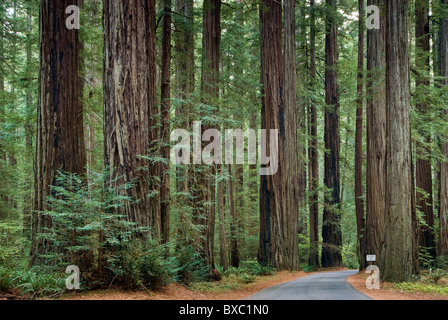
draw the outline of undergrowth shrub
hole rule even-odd
[[[178,265],[178,261],[175,257],[169,258],[165,257],[169,245],[161,245],[155,239],[146,241],[136,240],[123,243],[121,250],[117,250],[111,253],[108,259],[108,269],[113,273],[114,277],[112,283],[118,284],[127,288],[156,289],[167,285],[172,281],[176,280],[177,275],[180,269]]]

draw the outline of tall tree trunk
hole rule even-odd
[[[174,20],[175,24],[174,41],[174,58],[176,70],[175,77],[176,87],[175,94],[177,99],[181,100],[176,107],[175,114],[175,125],[190,131],[191,126],[189,114],[192,108],[188,100],[194,91],[195,85],[195,63],[194,59],[195,51],[193,25],[193,12],[194,8],[193,4],[193,0],[175,0],[176,13],[182,18]],[[186,206],[191,207],[192,205],[187,194],[189,191],[189,167],[186,165],[176,167],[176,189],[179,194],[178,201],[181,206]],[[186,228],[190,223],[190,216],[188,211],[182,211],[180,215],[177,231],[180,240],[185,243],[186,239]]]
[[[31,10],[27,7],[27,27],[26,64],[26,91],[27,89],[26,97],[26,110],[27,115],[24,127],[25,131],[26,161],[28,163],[34,164],[32,158],[33,152],[32,147],[33,149],[33,126],[32,124],[35,119],[28,116],[32,113],[33,107],[32,82],[31,78],[32,76],[31,69],[32,65],[32,44],[31,40],[32,30],[32,19]],[[25,181],[24,206],[24,212],[23,227],[24,235],[29,239],[31,228],[32,206],[32,198],[33,196],[31,192],[32,184],[32,179],[26,174]]]
[[[432,177],[431,152],[431,134],[420,130],[420,134],[425,138],[425,144],[417,143],[416,148],[417,155],[416,164],[417,207],[422,213],[425,224],[419,227],[419,245],[426,248],[432,258],[436,258],[436,252],[434,234],[433,194],[432,189],[433,184]],[[419,74],[416,78],[416,86],[419,90],[423,90],[421,96],[423,96],[423,91],[427,91],[430,85],[429,77],[430,69],[430,41],[429,18],[429,0],[416,0],[415,5],[416,22],[415,26],[416,56],[416,62]],[[428,121],[429,104],[425,102],[417,103],[416,107],[422,121],[422,124]]]
[[[325,124],[325,148],[330,151],[325,154],[325,170],[324,181],[325,185],[330,191],[325,197],[325,206],[323,215],[322,238],[323,236],[322,259],[322,267],[342,266],[342,261],[341,249],[342,243],[342,237],[340,223],[340,176],[339,159],[340,145],[339,122],[338,109],[339,111],[339,100],[337,70],[337,60],[338,56],[337,47],[337,26],[336,19],[337,9],[336,0],[326,0],[327,9],[326,22],[326,62],[325,81],[326,101]]]
[[[224,184],[220,181],[217,186],[218,208],[219,222],[220,220],[219,228],[220,250],[220,255],[221,265],[225,271],[229,268],[227,246],[225,228],[224,197]],[[222,177],[224,173],[223,170],[223,166],[219,166],[219,173]]]
[[[40,6],[40,65],[37,133],[35,184],[35,193],[32,232],[31,265],[38,265],[45,264],[47,260],[41,256],[50,252],[52,245],[46,238],[37,235],[47,232],[45,228],[52,228],[51,218],[44,213],[50,208],[46,199],[50,194],[50,185],[56,185],[57,170],[84,175],[85,171],[86,159],[83,130],[82,104],[80,100],[79,61],[79,46],[78,31],[74,29],[70,30],[65,27],[66,9],[69,5],[77,5],[77,1],[46,1],[42,0]]]
[[[235,215],[234,220],[236,228],[236,233],[235,235],[238,242],[238,246],[241,248],[245,248],[244,225],[244,213],[245,209],[244,204],[244,198],[243,194],[244,188],[243,169],[243,165],[236,164],[233,165],[234,169],[234,183]],[[240,129],[242,130],[242,126]]]
[[[155,1],[138,0],[134,1],[103,1],[104,48],[104,137],[105,165],[110,171],[110,184],[116,180],[118,184],[133,183],[131,188],[120,191],[133,200],[126,203],[119,211],[138,226],[151,228],[152,236],[160,237],[160,207],[159,188],[156,181],[159,174],[159,168],[142,156],[154,156],[158,151],[158,146],[154,146],[151,142],[156,141],[157,134],[156,125],[154,118],[158,113],[156,102],[156,67],[155,44]],[[149,170],[139,170],[139,168],[149,168]]]
[[[4,55],[3,51],[4,49],[4,28],[2,27],[0,30],[0,125],[4,121],[5,107],[5,76]],[[6,153],[5,148],[2,141],[0,139],[0,174],[4,174],[3,169],[6,162]],[[3,203],[7,203],[7,198],[5,194],[1,193],[0,198]],[[0,24],[3,26],[4,22],[3,11],[0,14]],[[0,185],[2,189],[6,188],[5,181],[7,179],[2,179],[2,183]],[[0,2],[3,8],[3,1]],[[0,211],[0,215],[4,212]],[[0,208],[0,210],[4,208]]]
[[[367,153],[366,176],[366,248],[367,254],[376,255],[378,264],[381,265],[384,239],[385,217],[386,179],[386,122],[387,118],[386,105],[385,69],[386,65],[385,55],[386,49],[386,0],[368,0],[368,5],[374,5],[380,8],[380,22],[379,29],[371,29],[367,30],[367,68],[368,72],[367,85]]]
[[[439,197],[440,201],[439,210],[439,234],[437,250],[437,254],[440,256],[448,256],[448,160],[441,162],[440,177],[440,193]],[[439,35],[439,58],[440,74],[442,78],[441,85],[448,86],[448,19],[445,17],[441,19]],[[448,142],[443,142],[441,153],[448,159]],[[448,0],[440,0],[446,9],[448,5]],[[445,117],[447,117],[447,112],[445,112]],[[444,138],[447,139],[446,135]]]
[[[262,126],[267,132],[266,152],[271,149],[271,145],[278,148],[278,171],[261,177],[260,212],[260,229],[259,262],[263,265],[268,265],[280,269],[297,269],[299,265],[298,256],[298,197],[297,138],[296,105],[290,103],[296,94],[295,82],[291,81],[294,71],[295,60],[292,60],[295,43],[290,33],[294,34],[294,1],[285,0],[285,56],[282,51],[282,2],[271,0],[263,0],[260,8],[261,30],[261,67],[262,97]],[[270,141],[271,130],[278,130],[279,136],[278,141]],[[270,163],[271,170],[274,163]]]
[[[237,268],[239,267],[240,260],[239,253],[239,248],[237,234],[237,215],[235,206],[234,187],[233,188],[234,182],[230,178],[227,185],[228,195],[229,211],[231,220],[230,225],[230,265]],[[228,171],[229,175],[232,175],[232,169],[231,165],[228,165]]]
[[[319,201],[318,197],[319,179],[318,148],[317,137],[317,110],[315,101],[310,101],[309,114],[309,144],[308,148],[309,168],[309,193],[310,239],[310,251],[309,264],[315,267],[319,267],[319,254],[318,250],[319,234],[318,228],[319,210]],[[315,1],[311,0],[310,3],[310,59],[310,82],[313,89],[316,83],[316,26]]]
[[[364,0],[359,0],[358,6],[359,12],[358,57],[357,97],[356,124],[355,162],[355,199],[357,227],[358,249],[360,266],[360,270],[366,269],[366,251],[365,228],[364,210],[363,187],[363,122],[364,118],[363,113],[363,107],[364,101],[363,97],[364,91],[364,43],[365,21],[365,13]]]
[[[170,234],[170,174],[169,170],[170,148],[170,136],[171,88],[171,7],[172,5],[171,0],[164,0],[164,12],[162,38],[162,64],[161,107],[162,124],[161,125],[162,157],[166,158],[167,164],[162,164],[161,169],[161,229],[162,243],[168,243]]]
[[[297,81],[296,86],[302,87],[306,87],[307,75],[307,50],[305,0],[299,0],[297,3],[296,16],[301,17],[295,29],[295,18],[290,11],[284,15],[285,23],[285,54],[287,49],[289,50],[287,59],[291,61],[295,59],[296,52],[295,50],[296,38],[295,33],[299,36],[297,43],[298,48],[297,53],[297,67],[291,64],[289,84],[292,88],[293,83]],[[305,133],[307,132],[307,107],[304,95],[300,94],[297,98],[297,92],[291,91],[294,92],[294,97],[291,97],[290,103],[297,103],[297,116],[298,130],[299,134],[297,135],[298,143],[298,190],[299,226],[299,234],[304,236],[307,235],[307,215],[305,214],[306,208],[307,172],[306,160],[307,154],[307,137]],[[286,29],[286,19],[289,19],[289,25]],[[290,3],[287,10],[293,10]],[[287,37],[289,44],[286,43]]]
[[[387,0],[387,20],[386,75],[387,117],[387,164],[386,187],[386,209],[384,255],[383,265],[379,266],[385,281],[398,282],[410,280],[412,275],[418,273],[418,265],[416,257],[417,248],[416,237],[417,227],[412,195],[414,191],[413,185],[410,116],[410,87],[408,33],[408,1],[398,0]]]
[[[219,95],[220,52],[221,30],[221,0],[205,0],[203,6],[203,40],[202,75],[202,90],[203,102],[212,105],[216,105]],[[205,166],[198,174],[196,189],[199,188],[199,202],[196,214],[197,217],[204,217],[199,219],[201,224],[205,226],[206,237],[203,247],[205,249],[204,256],[211,272],[214,268],[214,239],[215,217],[215,191],[216,185],[215,181],[216,171],[216,165],[209,166]],[[207,130],[211,124],[207,123],[203,126],[203,130]],[[201,115],[208,116],[211,114]]]

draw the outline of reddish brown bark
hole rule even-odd
[[[410,112],[411,108],[408,33],[408,1],[398,0],[387,0],[387,7],[386,66],[387,136],[386,142],[387,150],[386,194],[384,258],[380,267],[382,278],[386,281],[396,282],[409,281],[413,275],[418,273],[417,251],[417,226],[413,201],[414,189],[412,167]]]
[[[441,163],[440,178],[440,188],[439,223],[439,234],[437,250],[437,254],[440,256],[448,256],[448,161],[444,161]],[[443,78],[441,82],[441,86],[448,86],[448,18],[442,18],[440,26],[439,37],[439,56],[440,74]],[[448,142],[443,142],[441,153],[448,159]],[[448,5],[448,0],[441,0],[441,3],[447,7]],[[444,116],[447,116],[446,111]],[[447,139],[446,135],[444,138]]]
[[[164,0],[164,11],[162,37],[162,54],[161,97],[161,136],[160,138],[162,142],[161,151],[162,157],[168,162],[161,165],[161,231],[162,243],[168,243],[170,234],[170,175],[169,171],[170,167],[169,163],[170,155],[170,136],[171,88],[171,7],[172,5],[171,0]]]
[[[60,0],[62,1],[41,1],[40,8],[40,64],[38,110],[36,157],[34,210],[32,220],[32,234],[31,265],[40,265],[46,263],[46,259],[41,257],[51,251],[52,243],[37,234],[48,232],[45,228],[51,228],[52,224],[51,218],[43,213],[49,209],[46,197],[50,196],[50,185],[56,185],[57,170],[83,175],[85,174],[86,157],[83,130],[83,122],[79,74],[79,41],[77,29],[68,30],[65,25],[66,17],[65,9],[70,5],[77,5],[77,1]]]
[[[140,227],[150,227],[154,237],[160,237],[160,208],[159,187],[157,182],[160,172],[158,165],[152,165],[148,159],[140,156],[153,157],[157,155],[158,147],[151,144],[159,138],[156,122],[158,111],[156,99],[155,14],[155,1],[138,0],[134,1],[104,1],[103,6],[104,46],[104,140],[105,166],[110,168],[110,181],[115,181],[122,186],[116,191],[134,200],[125,202],[124,208],[117,209],[127,217],[129,221],[134,222]],[[123,190],[124,183],[132,183],[132,187]]]
[[[386,0],[369,0],[367,4],[380,7],[380,29],[371,29],[367,30],[367,68],[368,72],[367,85],[367,152],[366,175],[366,248],[367,254],[376,255],[379,265],[381,265],[384,239],[386,184],[386,103],[385,73],[386,63],[385,57],[386,43]]]
[[[364,132],[363,123],[364,118],[363,111],[363,107],[364,101],[363,97],[364,91],[364,48],[365,16],[364,0],[359,0],[358,5],[359,18],[358,51],[358,65],[357,88],[356,130],[355,145],[355,199],[357,228],[358,250],[360,266],[360,270],[366,269],[366,246],[365,229],[364,206],[363,183],[363,130]]]
[[[308,174],[309,172],[309,199],[310,233],[310,251],[309,264],[315,267],[319,267],[319,254],[318,250],[319,234],[318,228],[319,220],[319,196],[318,192],[319,184],[318,142],[317,141],[317,110],[315,101],[311,101],[309,109],[309,134],[310,136],[308,149],[309,165]],[[316,26],[315,1],[311,0],[310,3],[311,16],[310,35],[310,82],[313,87],[316,83]]]
[[[261,34],[262,43],[261,48],[262,116],[262,128],[267,130],[268,138],[271,130],[278,130],[279,135],[278,144],[278,171],[274,174],[261,177],[260,212],[260,225],[259,262],[263,265],[268,265],[281,269],[295,269],[299,267],[298,254],[298,201],[297,182],[298,176],[297,163],[297,125],[295,113],[296,106],[290,103],[292,95],[295,94],[295,85],[293,90],[290,75],[295,60],[291,60],[291,36],[285,35],[285,57],[282,51],[282,3],[272,0],[263,0],[260,8]],[[290,14],[294,12],[294,2],[288,1],[284,3],[288,8],[285,12],[285,29],[290,35],[292,22]],[[268,151],[275,142],[267,140],[266,146]]]
[[[432,178],[431,149],[429,145],[431,142],[431,136],[420,129],[420,133],[424,138],[426,144],[417,143],[416,148],[417,157],[416,164],[416,185],[418,189],[416,193],[417,203],[417,208],[423,213],[424,225],[419,226],[419,245],[426,248],[431,257],[435,259],[436,253],[434,234],[433,194],[432,189],[433,183]],[[416,87],[420,90],[427,90],[430,85],[429,77],[430,67],[430,41],[429,18],[429,0],[417,0],[415,4],[416,24],[415,23],[416,59],[416,64],[419,69],[419,74],[416,78]],[[429,120],[427,114],[429,110],[428,103],[423,102],[417,104],[416,108],[424,122]]]
[[[323,216],[322,234],[323,242],[321,262],[323,267],[330,267],[342,265],[342,257],[341,253],[342,237],[340,223],[340,175],[339,160],[340,146],[339,117],[338,113],[339,107],[339,99],[337,69],[337,61],[338,57],[337,44],[337,27],[336,20],[337,8],[335,0],[326,0],[327,9],[326,22],[326,60],[325,83],[326,100],[325,123],[325,147],[328,151],[325,156],[324,184],[330,190],[325,196],[325,204]]]

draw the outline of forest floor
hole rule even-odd
[[[430,291],[436,291],[439,286],[433,286],[426,284],[420,286],[414,285],[399,285],[386,282],[382,282],[380,289],[375,289],[369,290],[366,286],[366,280],[370,274],[364,273],[359,273],[347,278],[348,282],[358,290],[375,300],[448,300],[448,294],[439,294],[431,293],[431,294],[419,292],[419,289],[424,290],[435,288]]]
[[[101,290],[69,293],[63,295],[57,298],[59,300],[242,300],[264,289],[283,283],[295,280],[319,272],[330,272],[348,270],[343,268],[331,268],[327,269],[320,269],[314,272],[294,271],[283,271],[277,272],[273,275],[256,277],[253,282],[248,284],[242,283],[236,279],[231,277],[225,277],[222,282],[202,283],[197,283],[190,287],[175,283],[155,291],[141,290],[128,291],[120,289]],[[355,288],[375,300],[448,300],[448,294],[440,294],[419,292],[419,288],[435,288],[446,287],[446,283],[442,283],[437,286],[433,286],[426,284],[416,288],[415,286],[402,286],[382,281],[380,290],[370,290],[366,288],[366,280],[369,275],[364,273],[359,273],[352,276],[348,277],[347,281]]]
[[[273,275],[257,277],[253,282],[248,284],[236,283],[230,279],[224,278],[223,282],[205,283],[196,284],[191,288],[175,283],[156,291],[141,291],[105,290],[66,294],[58,299],[69,300],[242,300],[264,289],[278,284],[295,280],[299,278],[308,276],[313,273],[307,273],[303,271],[280,271]],[[340,268],[333,268],[329,269],[321,269],[315,272],[327,272],[345,270]]]

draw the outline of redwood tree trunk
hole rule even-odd
[[[319,254],[318,250],[319,234],[318,228],[319,220],[319,198],[318,200],[319,176],[318,149],[317,132],[317,110],[315,101],[311,101],[309,109],[309,117],[310,121],[309,126],[309,134],[310,136],[308,149],[309,165],[309,199],[310,233],[310,251],[309,264],[315,267],[319,267]],[[310,18],[311,16],[310,37],[310,81],[313,88],[316,83],[316,29],[315,0],[310,0]]]
[[[325,196],[325,206],[323,215],[322,238],[323,236],[322,259],[322,267],[342,266],[342,261],[341,249],[342,243],[342,237],[340,223],[340,174],[339,161],[340,145],[339,122],[338,109],[339,111],[339,94],[338,89],[337,66],[338,51],[337,50],[337,28],[336,19],[337,9],[336,0],[326,0],[327,9],[326,20],[326,62],[325,81],[326,101],[325,124],[325,147],[328,151],[325,155],[325,165],[324,184],[330,190]]]
[[[425,133],[424,130],[420,130],[420,134],[425,138],[425,144],[417,143],[416,148],[417,156],[416,165],[417,207],[422,212],[425,225],[419,226],[419,245],[426,248],[432,258],[436,258],[436,252],[434,234],[434,220],[433,205],[431,151],[430,145],[431,141],[431,133]],[[416,0],[415,5],[416,22],[415,26],[416,48],[416,62],[419,74],[416,78],[416,86],[422,93],[426,93],[430,85],[429,77],[430,69],[430,41],[429,18],[429,0]],[[419,117],[422,121],[422,125],[428,121],[429,103],[422,102],[416,106]],[[420,188],[423,192],[418,191]]]
[[[170,180],[169,164],[170,154],[170,136],[171,88],[171,7],[172,5],[171,0],[164,0],[164,12],[162,38],[162,49],[161,104],[161,110],[162,122],[161,126],[162,156],[168,162],[161,165],[161,229],[162,243],[168,243],[170,232]]]
[[[413,186],[410,119],[410,78],[408,36],[408,0],[387,0],[387,20],[386,75],[387,115],[387,141],[386,207],[384,259],[380,268],[384,281],[396,282],[409,281],[414,274],[418,273],[416,233],[417,229],[415,215],[413,208]]]
[[[191,107],[187,101],[194,90],[195,83],[194,74],[194,51],[193,12],[193,0],[175,0],[176,13],[182,17],[176,20],[174,37],[175,45],[175,52],[174,56],[176,68],[176,98],[182,100],[178,105],[175,112],[176,118],[176,126],[190,130],[190,119],[189,115]],[[188,168],[185,166],[176,168],[176,182],[177,192],[188,192]],[[183,197],[182,201],[187,202]]]
[[[380,29],[371,29],[367,30],[367,68],[368,72],[367,85],[367,153],[366,178],[366,205],[367,209],[366,216],[366,253],[377,256],[378,265],[381,265],[384,239],[385,217],[386,179],[386,122],[387,118],[386,105],[385,69],[386,65],[385,55],[386,49],[386,0],[368,0],[368,5],[374,5],[380,7]]]
[[[439,212],[439,234],[437,250],[437,254],[440,256],[448,256],[448,161],[444,161],[441,163],[440,176],[440,191],[439,199],[440,197]],[[443,78],[441,82],[442,86],[448,86],[448,19],[443,17],[440,25],[439,38],[440,45],[439,52],[439,56],[440,74]],[[448,142],[443,142],[441,153],[448,159]],[[448,0],[440,0],[446,6],[448,5]],[[445,111],[445,117],[448,115]]]
[[[202,76],[202,99],[205,104],[214,105],[217,109],[216,102],[219,97],[220,50],[221,32],[221,0],[205,0],[203,6],[203,37]],[[204,249],[203,255],[207,262],[210,270],[214,269],[214,239],[215,217],[215,183],[216,165],[208,166],[204,165],[203,170],[197,173],[197,183],[196,187],[199,191],[198,200],[195,216],[200,224],[204,226],[206,235],[202,246]],[[208,129],[210,125],[208,122],[203,125],[203,131]],[[200,116],[209,116],[212,114],[203,114]]]
[[[358,248],[360,266],[360,270],[366,269],[366,251],[365,228],[364,210],[363,187],[363,122],[364,118],[363,113],[363,107],[364,101],[363,97],[364,91],[364,46],[365,16],[364,0],[359,0],[358,4],[359,12],[358,57],[357,97],[356,123],[355,162],[355,199],[357,228]]]
[[[234,182],[230,178],[227,185],[228,195],[229,211],[231,220],[230,223],[230,265],[234,267],[238,268],[240,263],[239,250],[237,234],[237,215],[235,206],[234,187],[233,188]],[[231,170],[231,165],[228,165],[228,172],[231,176],[232,171]]]
[[[280,269],[295,269],[299,267],[298,254],[298,202],[297,181],[298,177],[297,162],[297,126],[295,113],[296,106],[291,104],[291,98],[295,93],[295,85],[292,84],[291,75],[295,62],[292,58],[292,51],[291,27],[293,23],[290,16],[294,14],[294,2],[285,0],[285,31],[289,36],[285,36],[285,57],[282,51],[282,2],[271,0],[263,0],[260,8],[261,28],[261,63],[262,101],[262,128],[267,130],[267,138],[272,130],[278,130],[279,135],[278,144],[278,171],[274,174],[261,177],[260,214],[260,231],[259,262],[263,265],[268,265]],[[274,142],[268,140],[266,145],[268,151]],[[282,59],[287,59],[284,65]]]
[[[49,208],[47,198],[50,194],[50,185],[56,185],[57,170],[83,175],[85,174],[86,157],[84,141],[82,108],[79,75],[79,44],[78,33],[76,29],[68,30],[65,25],[66,15],[65,10],[70,5],[77,5],[79,2],[66,0],[54,1],[42,0],[40,4],[40,64],[37,132],[34,209],[32,219],[32,232],[31,265],[40,265],[46,263],[46,259],[40,256],[50,252],[52,244],[47,240],[37,235],[48,231],[44,228],[51,228],[52,224],[51,218],[44,214]]]
[[[117,181],[121,186],[118,192],[134,200],[126,202],[123,208],[118,209],[129,221],[134,222],[140,227],[148,227],[152,229],[152,234],[156,237],[160,236],[160,207],[159,188],[155,181],[159,174],[159,170],[155,165],[151,165],[149,160],[140,156],[155,156],[158,148],[150,143],[157,137],[157,132],[153,118],[157,115],[156,94],[155,20],[155,0],[136,0],[134,1],[103,1],[104,48],[104,136],[105,166],[110,169],[110,183]],[[132,187],[124,190],[123,183],[133,183]]]
[[[224,209],[225,205],[224,196],[224,185],[222,182],[218,182],[217,190],[217,194],[219,222],[220,222],[219,227],[220,251],[220,255],[221,265],[225,272],[229,267],[226,237],[225,230],[225,216]],[[223,176],[223,166],[219,166],[219,174]]]

